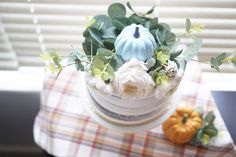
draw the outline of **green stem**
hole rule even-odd
[[[188,114],[184,113],[182,120],[182,123],[185,124],[186,123],[188,118]]]

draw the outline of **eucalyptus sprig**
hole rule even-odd
[[[191,141],[190,143],[194,145],[206,147],[208,147],[210,143],[210,138],[214,137],[218,135],[218,130],[215,126],[214,122],[216,117],[215,116],[213,112],[214,111],[210,111],[210,113],[209,111],[205,117],[203,117],[203,123],[202,127],[198,129]]]

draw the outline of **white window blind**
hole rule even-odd
[[[0,16],[2,20],[2,24],[5,28],[6,33],[9,38],[9,43],[5,44],[12,44],[13,49],[17,56],[20,66],[39,66],[44,64],[39,57],[40,53],[54,49],[64,55],[68,54],[73,48],[79,48],[82,52],[82,41],[84,40],[82,34],[84,27],[87,22],[85,18],[87,16],[91,17],[97,14],[107,14],[107,9],[110,4],[116,2],[126,3],[126,0],[117,1],[119,0],[30,0],[0,0]],[[156,5],[157,1],[153,0],[146,1],[140,0],[130,0],[131,4],[138,10],[143,11],[147,11],[151,6]]]
[[[20,66],[42,66],[43,64],[39,57],[40,53],[51,50],[53,48],[60,52],[61,54],[66,55],[74,48],[79,48],[82,52],[82,41],[84,40],[82,34],[84,26],[87,22],[84,17],[88,16],[91,17],[97,14],[106,14],[108,5],[114,2],[120,2],[124,4],[128,1],[126,0],[42,0],[27,0],[0,0],[0,10],[1,26],[4,27],[4,33],[8,39],[4,43],[1,39],[1,45],[11,45],[12,49],[6,52],[5,52],[0,49],[1,53],[16,55],[15,60],[15,64],[18,60]],[[191,18],[193,23],[202,23],[206,25],[202,32],[197,35],[203,39],[203,46],[200,51],[199,56],[200,60],[204,61],[208,59],[212,56],[224,51],[229,52],[236,48],[236,0],[148,0],[129,0],[137,11],[146,11],[155,4],[157,7],[153,15],[159,15],[159,21],[170,24],[177,36],[182,38],[185,28],[185,18],[187,17]],[[227,64],[224,69],[227,71],[232,71]],[[185,44],[191,42],[185,38],[182,40]],[[6,55],[1,55],[0,58],[4,58]],[[1,64],[3,64],[2,59],[0,59]]]
[[[189,43],[188,39],[184,38],[183,33],[185,30],[185,20],[188,16],[191,19],[192,23],[201,23],[205,25],[204,29],[200,33],[196,33],[196,36],[203,39],[203,45],[198,55],[200,61],[209,61],[210,57],[215,56],[220,53],[225,52],[233,52],[236,48],[236,0],[161,0],[161,4],[159,8],[160,15],[160,22],[164,22],[170,24],[174,33],[176,33],[178,37],[183,37],[183,43]],[[227,64],[222,67],[223,72],[235,72],[235,69],[230,65]],[[205,71],[212,71],[207,64],[202,64]]]

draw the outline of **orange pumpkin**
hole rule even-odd
[[[196,133],[197,129],[201,127],[202,125],[202,120],[200,114],[192,109],[193,108],[186,107],[176,108],[176,112],[173,113],[172,116],[167,119],[163,124],[163,130],[166,137],[171,141],[178,144],[183,144],[189,142],[192,138],[195,133]]]

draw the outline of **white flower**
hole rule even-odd
[[[106,84],[102,79],[91,75],[92,74],[86,74],[86,76],[85,76],[87,84],[93,87],[94,87],[101,92],[105,94],[112,95],[113,91],[113,87],[112,87],[111,83]]]
[[[144,62],[136,60],[137,59],[133,59],[121,66],[116,73],[116,77],[114,80],[113,85],[114,83],[114,88],[118,94],[122,97],[127,98],[131,98],[144,97],[151,93],[155,86],[155,83],[147,72],[147,67],[146,67]]]
[[[155,94],[156,98],[166,98],[171,95],[173,94],[178,86],[181,80],[183,75],[183,71],[182,70],[178,70],[176,76],[170,79],[167,84],[157,86],[155,90]]]

